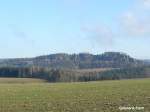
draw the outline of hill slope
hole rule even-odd
[[[60,68],[75,69],[79,69],[96,68],[116,68],[133,67],[140,66],[144,64],[143,61],[142,61],[135,59],[124,53],[116,52],[106,52],[104,53],[99,55],[87,54],[89,53],[71,54],[71,55],[63,53],[47,55],[43,56],[39,56],[34,58],[29,58],[11,59],[6,59],[0,60],[0,66],[6,66],[23,67],[36,66],[43,67]]]

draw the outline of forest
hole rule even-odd
[[[21,67],[23,68],[17,67],[1,67],[0,70],[0,77],[7,77],[24,78],[35,78],[44,79],[50,82],[76,82],[81,81],[79,82],[85,81],[89,81],[106,80],[119,80],[124,79],[141,78],[146,78],[150,77],[150,67],[148,66],[145,66],[141,67],[125,68],[111,69],[103,71],[98,71],[78,72],[77,70],[57,69],[52,69],[37,67]]]

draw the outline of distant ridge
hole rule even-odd
[[[36,66],[43,67],[57,68],[66,69],[79,69],[96,68],[118,68],[133,67],[142,66],[144,63],[144,61],[135,59],[131,57],[125,53],[117,52],[104,52],[106,53],[94,55],[89,53],[70,54],[62,53],[52,54],[48,55],[38,56],[34,58],[25,58],[7,59],[2,59],[0,60],[0,64],[1,68],[3,66],[22,67]]]

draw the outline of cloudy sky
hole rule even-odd
[[[124,52],[136,58],[150,59],[150,54],[149,50],[150,46],[150,0],[0,0],[0,58],[28,57],[31,57],[39,55],[56,53],[60,52],[71,53],[87,52],[91,53],[98,54],[102,53],[106,51],[115,51]]]

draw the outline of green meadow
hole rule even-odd
[[[150,112],[150,79],[141,79],[129,80],[107,81],[88,82],[66,83],[48,83],[44,81],[40,80],[32,79],[7,79],[3,78],[5,79],[0,79],[0,112]],[[144,109],[138,110],[139,109],[129,110],[120,110],[119,107],[144,107]]]

